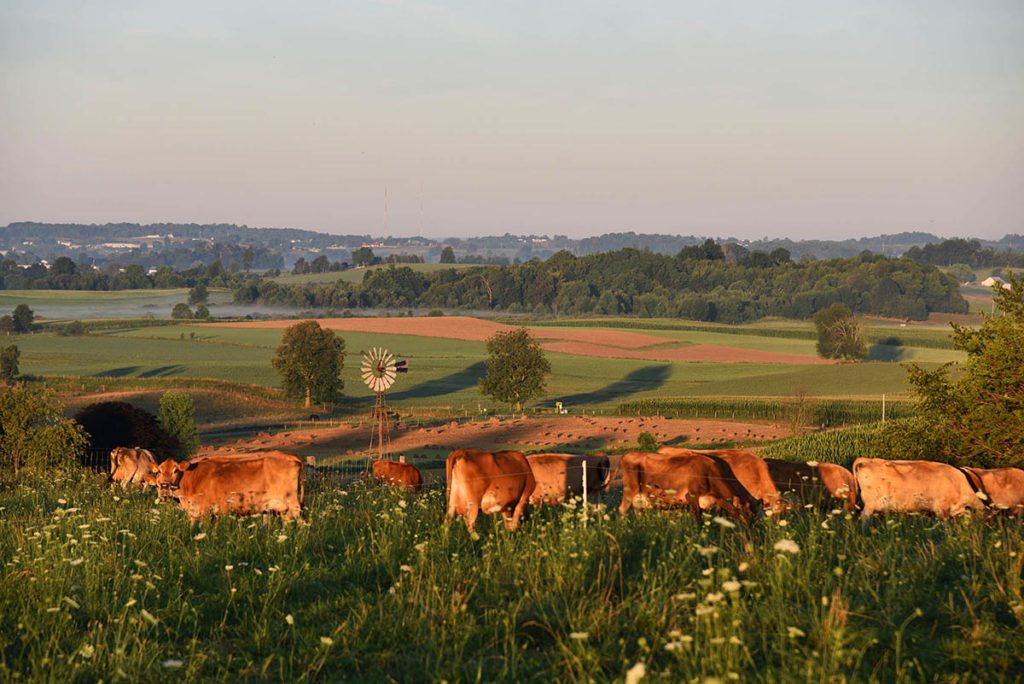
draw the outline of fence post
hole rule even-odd
[[[882,397],[882,414],[881,421],[884,426],[885,422],[885,395],[883,392]]]
[[[585,529],[587,525],[587,506],[588,500],[587,461],[584,456],[581,460],[581,464],[583,469],[582,478],[582,482],[583,498],[582,502],[583,510],[583,525]]]

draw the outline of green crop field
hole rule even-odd
[[[188,300],[188,288],[167,289],[101,291],[59,290],[0,290],[0,311],[8,311],[23,303],[29,306],[37,317],[48,319],[88,319],[144,317],[169,318],[174,305]],[[232,300],[232,293],[224,288],[210,288],[209,293],[209,305],[214,312],[218,307],[229,304]]]
[[[884,393],[892,397],[906,393],[905,371],[899,364],[879,362],[831,365],[726,364],[706,362],[671,362],[587,357],[551,352],[552,373],[544,406],[560,400],[573,410],[612,410],[620,402],[634,399],[694,396],[783,396],[800,392],[829,397],[878,397]],[[21,371],[26,374],[152,378],[209,378],[276,387],[279,380],[269,364],[282,332],[275,330],[220,328],[184,325],[101,332],[87,337],[62,337],[50,334],[23,335],[15,340],[21,351]],[[479,394],[476,383],[485,371],[486,352],[483,343],[397,335],[345,333],[348,355],[344,372],[346,398],[359,402],[369,401],[371,394],[358,378],[359,351],[382,345],[410,363],[410,373],[400,377],[388,399],[400,410],[442,407],[473,413],[482,408],[505,410]]]
[[[583,515],[578,507],[546,507],[512,534],[485,515],[472,537],[461,522],[443,522],[444,496],[438,489],[419,496],[354,485],[307,490],[307,511],[299,524],[227,516],[193,525],[175,505],[154,505],[153,495],[105,489],[89,474],[30,478],[0,487],[0,678],[6,681],[314,681],[620,681],[643,672],[647,681],[874,682],[998,682],[1024,679],[1023,540],[1020,524],[1005,518],[948,520],[911,516],[865,524],[848,514],[799,510],[785,518],[762,517],[747,524],[675,511],[620,515],[612,507]]]

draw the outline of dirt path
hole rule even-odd
[[[696,443],[773,440],[790,435],[786,426],[757,423],[657,418],[567,416],[556,418],[527,418],[466,422],[449,422],[427,427],[397,427],[391,433],[393,452],[414,455],[421,451],[447,451],[461,447],[488,449],[503,448],[520,448],[529,452],[550,451],[590,451],[634,445],[640,432],[649,431],[660,443]],[[344,425],[274,434],[263,434],[216,447],[206,447],[203,452],[281,450],[303,456],[313,456],[319,459],[367,452],[370,439],[370,427]]]

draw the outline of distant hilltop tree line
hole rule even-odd
[[[334,261],[343,260],[362,246],[379,247],[378,253],[416,254],[426,261],[499,264],[530,261],[533,257],[543,260],[564,249],[578,256],[631,248],[673,256],[682,248],[701,244],[705,237],[619,232],[577,239],[562,235],[496,235],[462,238],[376,237],[366,234],[337,235],[298,229],[258,228],[228,224],[115,223],[99,225],[16,222],[0,228],[0,251],[17,250],[20,264],[31,264],[43,257],[52,263],[58,256],[69,256],[80,262],[84,258],[98,265],[111,262],[139,264],[149,269],[166,265],[182,270],[217,260],[229,268],[232,262],[242,263],[241,252],[249,248],[253,253],[253,270],[288,269],[300,257],[309,262],[325,252]],[[912,249],[941,244],[943,239],[929,233],[915,231],[843,240],[794,240],[785,238],[742,241],[730,236],[716,240],[721,244],[737,243],[747,250],[769,253],[776,249],[786,249],[795,259],[855,257],[865,250],[886,256],[900,256]],[[982,250],[991,250],[992,263],[974,263],[963,259],[928,261],[937,265],[1009,266],[1004,255],[1024,252],[1024,235],[1010,234],[998,240],[975,239]],[[450,248],[449,260],[444,260],[444,247]]]
[[[710,240],[668,256],[630,248],[578,258],[563,250],[544,262],[537,260],[510,266],[484,266],[419,273],[405,266],[368,271],[360,283],[345,282],[287,285],[268,280],[251,279],[235,290],[234,301],[240,304],[260,304],[306,308],[454,308],[563,315],[628,314],[643,317],[677,317],[695,320],[737,323],[772,316],[806,319],[838,302],[857,313],[921,320],[933,312],[963,313],[969,310],[955,278],[930,265],[865,253],[855,258],[794,262],[787,251],[780,248],[769,253],[749,252],[730,263],[726,249]]]
[[[170,266],[163,266],[150,273],[142,265],[134,264],[123,267],[113,264],[98,268],[91,265],[77,263],[68,257],[60,257],[49,267],[39,263],[26,267],[20,267],[14,259],[6,258],[0,261],[0,289],[115,290],[192,287],[201,284],[207,287],[237,288],[246,281],[246,273],[226,269],[218,259],[211,263],[179,271]]]
[[[920,263],[947,267],[960,264],[973,268],[995,267],[1004,268],[1024,268],[1024,253],[1008,250],[997,250],[991,247],[983,247],[979,241],[956,238],[937,243],[928,244],[921,247],[913,246],[903,255]]]

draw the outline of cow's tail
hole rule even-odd
[[[453,492],[452,479],[453,470],[455,458],[455,452],[451,452],[446,460],[446,496],[448,504],[447,515],[450,518],[454,517],[455,511]]]
[[[986,491],[979,475],[975,472],[973,468],[968,467],[954,466],[958,470],[964,475],[967,480],[969,485],[977,497],[981,502],[985,509],[992,508],[992,503]]]

